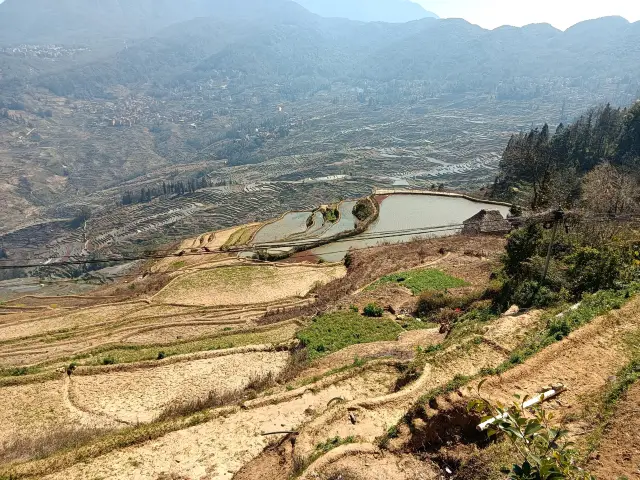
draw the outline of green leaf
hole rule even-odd
[[[543,429],[543,426],[537,422],[531,421],[527,426],[525,430],[525,436],[532,436],[536,433]]]
[[[484,378],[486,379],[484,379],[478,384],[477,389],[477,390],[479,394],[482,387],[484,384],[488,379]]]

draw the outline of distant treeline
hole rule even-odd
[[[221,186],[234,183],[230,180],[219,180],[215,181],[204,176],[194,179],[190,179],[185,182],[181,180],[177,181],[162,182],[162,184],[149,188],[141,188],[139,192],[135,192],[130,190],[124,192],[122,196],[122,205],[129,205],[149,202],[156,198],[173,195],[186,195],[194,193],[201,189],[216,186]]]
[[[636,102],[632,107],[621,109],[608,105],[590,110],[573,123],[567,126],[560,124],[552,136],[548,125],[512,136],[506,148],[500,163],[500,173],[493,186],[493,197],[511,200],[525,195],[532,210],[557,205],[573,205],[580,199],[584,185],[582,180],[585,175],[605,165],[615,170],[621,178],[637,181],[640,174],[640,102]]]

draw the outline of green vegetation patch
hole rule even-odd
[[[415,295],[431,290],[443,290],[462,287],[470,285],[466,281],[450,276],[440,270],[432,269],[417,269],[388,275],[383,277],[366,289],[372,290],[382,285],[390,283],[396,283],[404,286],[410,290]]]
[[[313,359],[342,349],[351,345],[375,342],[396,340],[398,336],[403,330],[396,322],[385,318],[378,318],[364,317],[350,311],[348,312],[337,312],[320,316],[313,319],[312,324],[298,332],[297,337],[308,349],[310,358]]]

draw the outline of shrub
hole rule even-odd
[[[353,261],[353,258],[351,253],[349,252],[347,252],[344,258],[344,264],[346,268],[348,268],[352,265]]]
[[[115,359],[111,357],[107,357],[102,359],[102,365],[113,365],[117,363]]]
[[[429,291],[422,294],[419,299],[416,310],[416,314],[420,317],[424,317],[429,316],[442,309],[448,306],[450,301],[448,297],[443,292]]]
[[[509,235],[505,250],[506,252],[503,258],[503,262],[505,270],[508,275],[515,275],[520,272],[521,264],[529,259],[537,253],[541,245],[542,239],[542,230],[539,226],[536,225],[517,230]]]
[[[435,315],[434,321],[442,325],[449,325],[455,323],[463,314],[462,310],[458,309],[447,308],[443,308]]]
[[[157,360],[162,360],[162,359],[166,358],[166,353],[164,351],[160,351],[157,356]]]
[[[368,317],[372,317],[377,318],[382,317],[384,312],[383,308],[374,303],[373,303],[366,305],[363,311],[363,314]]]
[[[560,298],[559,294],[555,293],[545,286],[541,286],[539,282],[530,280],[528,280],[517,286],[513,295],[512,300],[513,302],[523,308],[534,307],[544,308],[552,305],[557,302]]]
[[[599,249],[588,247],[584,247],[576,250],[574,254],[570,255],[567,260],[569,266],[568,273],[573,293],[578,295],[584,292],[592,293],[604,289],[611,289],[615,287],[617,282],[625,280],[632,258],[626,250],[613,248]]]
[[[349,308],[350,311],[355,313],[359,313],[359,307],[355,305],[350,305]]]
[[[337,208],[327,208],[323,213],[324,218],[325,222],[332,223],[334,223],[338,221],[339,217],[339,212]]]
[[[514,447],[517,457],[513,459],[513,465],[508,478],[514,480],[550,479],[595,480],[590,474],[577,466],[578,453],[571,448],[573,444],[567,440],[569,431],[550,427],[550,420],[554,417],[539,406],[534,406],[529,414],[522,406],[520,397],[516,395],[516,400],[511,408],[500,405],[494,405],[483,399],[473,400],[469,405],[469,410],[481,414],[485,418],[497,417],[497,420],[487,430],[489,437],[506,436]]]

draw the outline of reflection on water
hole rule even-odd
[[[358,249],[373,246],[383,242],[396,243],[409,241],[417,237],[422,238],[452,235],[460,232],[462,222],[484,209],[491,210],[498,210],[506,218],[510,207],[471,201],[464,198],[413,194],[393,194],[382,201],[378,220],[371,225],[365,233],[347,240],[331,243],[312,250],[314,254],[328,262],[336,262],[341,260],[350,248]],[[452,227],[419,235],[402,231],[434,227],[449,226]],[[368,238],[381,236],[386,238]],[[395,236],[393,232],[400,233]]]
[[[280,220],[264,226],[257,232],[252,243],[260,244],[281,241],[292,235],[305,232],[307,228],[307,220],[311,215],[312,212],[292,212],[285,215]]]
[[[355,229],[355,218],[353,215],[353,209],[357,202],[355,201],[345,201],[340,204],[338,208],[340,213],[340,219],[321,235],[322,238],[331,237],[343,232]]]

